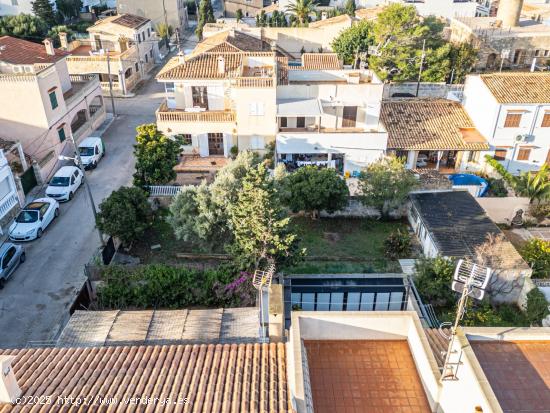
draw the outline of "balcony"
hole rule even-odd
[[[345,127],[339,128],[328,128],[323,126],[319,127],[318,125],[309,125],[306,127],[296,128],[280,127],[278,132],[285,133],[328,133],[332,134],[347,133],[352,133],[354,134],[371,132],[362,128]]]
[[[201,123],[222,123],[235,122],[236,119],[235,112],[229,110],[221,111],[185,112],[187,111],[176,109],[171,109],[163,102],[156,113],[157,122],[168,122]]]
[[[70,75],[71,85],[71,89],[64,93],[63,95],[67,108],[67,110],[71,110],[74,106],[81,102],[83,98],[91,93],[100,85],[97,75]]]
[[[275,86],[274,78],[270,77],[240,77],[233,80],[232,86],[239,88],[270,88]]]

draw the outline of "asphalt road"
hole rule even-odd
[[[0,293],[0,348],[23,348],[33,341],[48,341],[54,339],[65,321],[70,307],[78,290],[84,283],[83,267],[97,251],[100,244],[87,194],[82,185],[72,201],[61,205],[59,218],[48,227],[42,238],[25,244],[27,259],[16,271]],[[103,136],[106,146],[106,156],[94,171],[86,172],[97,205],[114,190],[131,183],[134,166],[134,160],[132,155],[136,126],[155,121],[155,111],[162,101],[164,88],[152,76],[142,85],[134,98],[114,100],[117,116]],[[111,112],[110,99],[105,99],[106,109]]]

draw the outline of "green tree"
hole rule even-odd
[[[434,305],[435,307],[448,308],[452,308],[456,302],[456,297],[451,288],[452,279],[454,272],[455,264],[453,261],[440,257],[431,259],[423,258],[415,262],[415,271],[416,275],[414,282],[424,303]]]
[[[356,16],[355,15],[356,7],[355,0],[346,0],[344,7],[345,13],[352,17]]]
[[[144,231],[152,225],[152,212],[146,192],[139,188],[135,187],[121,187],[120,189],[111,193],[111,195],[102,202],[99,207],[100,211],[97,215],[96,224],[100,230],[112,236],[119,238],[125,245],[129,245],[143,235]]]
[[[48,26],[52,26],[56,24],[56,19],[53,7],[49,0],[36,0],[31,3],[32,4],[32,8],[34,15],[42,19]]]
[[[339,58],[345,63],[350,64],[354,63],[355,58],[357,54],[363,54],[368,52],[368,47],[374,44],[372,23],[365,20],[361,20],[356,24],[340,33],[338,37],[336,37],[332,43],[333,50],[337,53]]]
[[[55,48],[56,47],[60,47],[60,43],[59,34],[63,32],[67,34],[67,37],[70,42],[74,38],[74,33],[68,26],[64,25],[59,25],[51,28],[48,32],[47,36],[53,40]]]
[[[238,8],[240,9],[237,9],[236,14],[236,20],[237,22],[241,22],[243,17],[243,13],[242,9]]]
[[[5,16],[0,18],[0,36],[11,36],[35,41],[43,39],[47,32],[47,25],[42,19],[28,14],[20,14],[15,16]]]
[[[285,192],[287,195],[285,202],[293,212],[304,211],[311,214],[312,218],[318,218],[320,210],[325,210],[330,213],[340,210],[347,206],[349,195],[349,190],[347,184],[338,174],[334,169],[329,169],[325,168],[321,169],[314,166],[306,166],[299,169],[285,178],[284,182]]]
[[[524,172],[520,174],[520,176],[515,179],[515,184],[514,186],[517,193],[521,196],[528,197],[531,203],[535,201],[542,201],[550,198],[550,167],[548,164],[544,164],[538,172]]]
[[[168,39],[172,36],[174,32],[174,28],[170,25],[166,25],[165,23],[159,23],[156,27],[156,31],[159,37],[164,38],[168,38]]]
[[[295,16],[297,20],[297,26],[304,27],[308,25],[309,20],[310,16],[314,15],[317,4],[317,0],[296,0],[287,6],[287,11]]]
[[[136,137],[137,143],[134,147],[134,155],[136,159],[136,171],[133,176],[135,185],[143,188],[150,185],[160,185],[168,183],[176,178],[176,174],[173,168],[178,162],[178,158],[182,142],[178,138],[171,139],[162,134],[157,128],[156,123],[139,125],[136,129],[138,133]]]
[[[550,278],[550,241],[534,238],[527,242],[520,250],[521,255],[533,270],[533,278]]]
[[[442,34],[444,26],[441,21],[432,16],[422,19],[418,17],[414,6],[395,3],[388,6],[379,15],[373,26],[373,31],[376,45],[378,45],[378,53],[369,56],[369,66],[376,71],[379,77],[383,80],[389,79],[397,81],[417,80],[422,58],[422,49],[425,41],[425,56],[421,81],[445,81],[449,76],[451,68],[451,53],[452,47],[443,39]]]
[[[256,269],[265,264],[269,260],[273,260],[279,264],[285,263],[295,257],[297,249],[297,237],[290,230],[290,218],[285,216],[275,189],[274,180],[269,177],[269,173],[265,165],[261,164],[249,170],[243,181],[242,190],[238,193],[237,201],[229,206],[229,217],[235,240],[232,248],[235,255],[240,256],[242,260],[249,263]]]
[[[458,83],[456,84],[464,83],[467,74],[471,72],[476,62],[478,51],[475,47],[468,43],[461,43],[457,45],[453,44],[450,51],[451,69],[453,71],[453,78],[452,83]]]
[[[258,157],[250,151],[241,151],[236,158],[221,169],[216,175],[214,182],[209,185],[204,182],[197,187],[186,187],[175,198],[170,207],[171,215],[168,221],[174,229],[177,238],[198,243],[205,249],[210,250],[222,249],[233,242],[233,234],[230,229],[229,216],[229,206],[237,202],[238,193],[242,190],[243,179],[259,162]]]
[[[547,317],[550,313],[549,308],[549,304],[545,297],[544,293],[540,289],[535,287],[527,294],[526,316],[531,325],[537,326],[541,326],[542,320]]]
[[[364,205],[377,208],[380,212],[382,217],[388,219],[392,210],[401,206],[405,200],[409,192],[418,185],[417,179],[406,169],[404,164],[400,159],[393,157],[386,157],[369,165],[361,174],[359,180],[359,185],[361,192],[361,199]]]
[[[195,33],[201,41],[203,37],[203,29],[206,23],[215,23],[214,11],[210,0],[201,0],[199,5],[198,14],[198,20],[197,27]]]
[[[82,0],[56,0],[56,8],[63,18],[68,20],[74,18],[79,17],[79,13],[83,6]]]

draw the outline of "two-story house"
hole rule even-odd
[[[128,95],[151,69],[159,56],[158,39],[152,27],[151,20],[146,18],[129,14],[106,17],[88,28],[89,38],[68,42],[65,34],[60,34],[61,47],[72,55],[66,58],[70,74],[95,74],[99,76],[102,88],[105,92],[109,91],[109,75],[110,75],[114,93],[118,95]]]
[[[290,169],[312,163],[332,167],[351,174],[383,154],[386,148],[387,135],[379,121],[379,114],[383,85],[371,71],[344,69],[335,54],[304,54],[301,61],[291,61],[276,50],[275,46],[250,35],[236,31],[228,31],[200,43],[190,56],[181,55],[171,60],[156,78],[166,85],[167,98],[157,112],[157,124],[160,130],[169,135],[182,135],[185,140],[184,153],[202,157],[215,156],[228,157],[233,146],[240,150],[265,151],[266,145],[276,143],[277,161],[286,164]]]
[[[467,77],[464,90],[464,107],[478,129],[488,141],[490,146],[489,150],[484,153],[493,156],[502,163],[509,172],[516,174],[522,171],[537,170],[545,163],[550,164],[550,73],[493,73],[495,74],[471,75]]]
[[[41,170],[39,178],[46,180],[54,170],[59,154],[73,154],[75,149],[66,139],[72,135],[76,142],[87,136],[102,123],[106,116],[101,89],[97,76],[89,75],[70,75],[66,63],[67,53],[54,48],[51,39],[45,40],[43,45],[3,35],[0,39],[0,135],[7,140],[21,142],[24,152],[36,161]]]

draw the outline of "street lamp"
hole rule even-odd
[[[71,157],[60,155],[58,157],[59,160],[72,160],[81,171],[83,175],[83,179],[92,208],[92,210],[94,217],[94,224],[97,223],[97,212],[91,189],[89,185],[85,175],[85,171],[83,167],[81,158],[72,133],[70,133],[69,138],[73,145],[75,149],[75,157]],[[98,227],[98,233],[101,245],[105,247],[105,244],[101,230]]]

